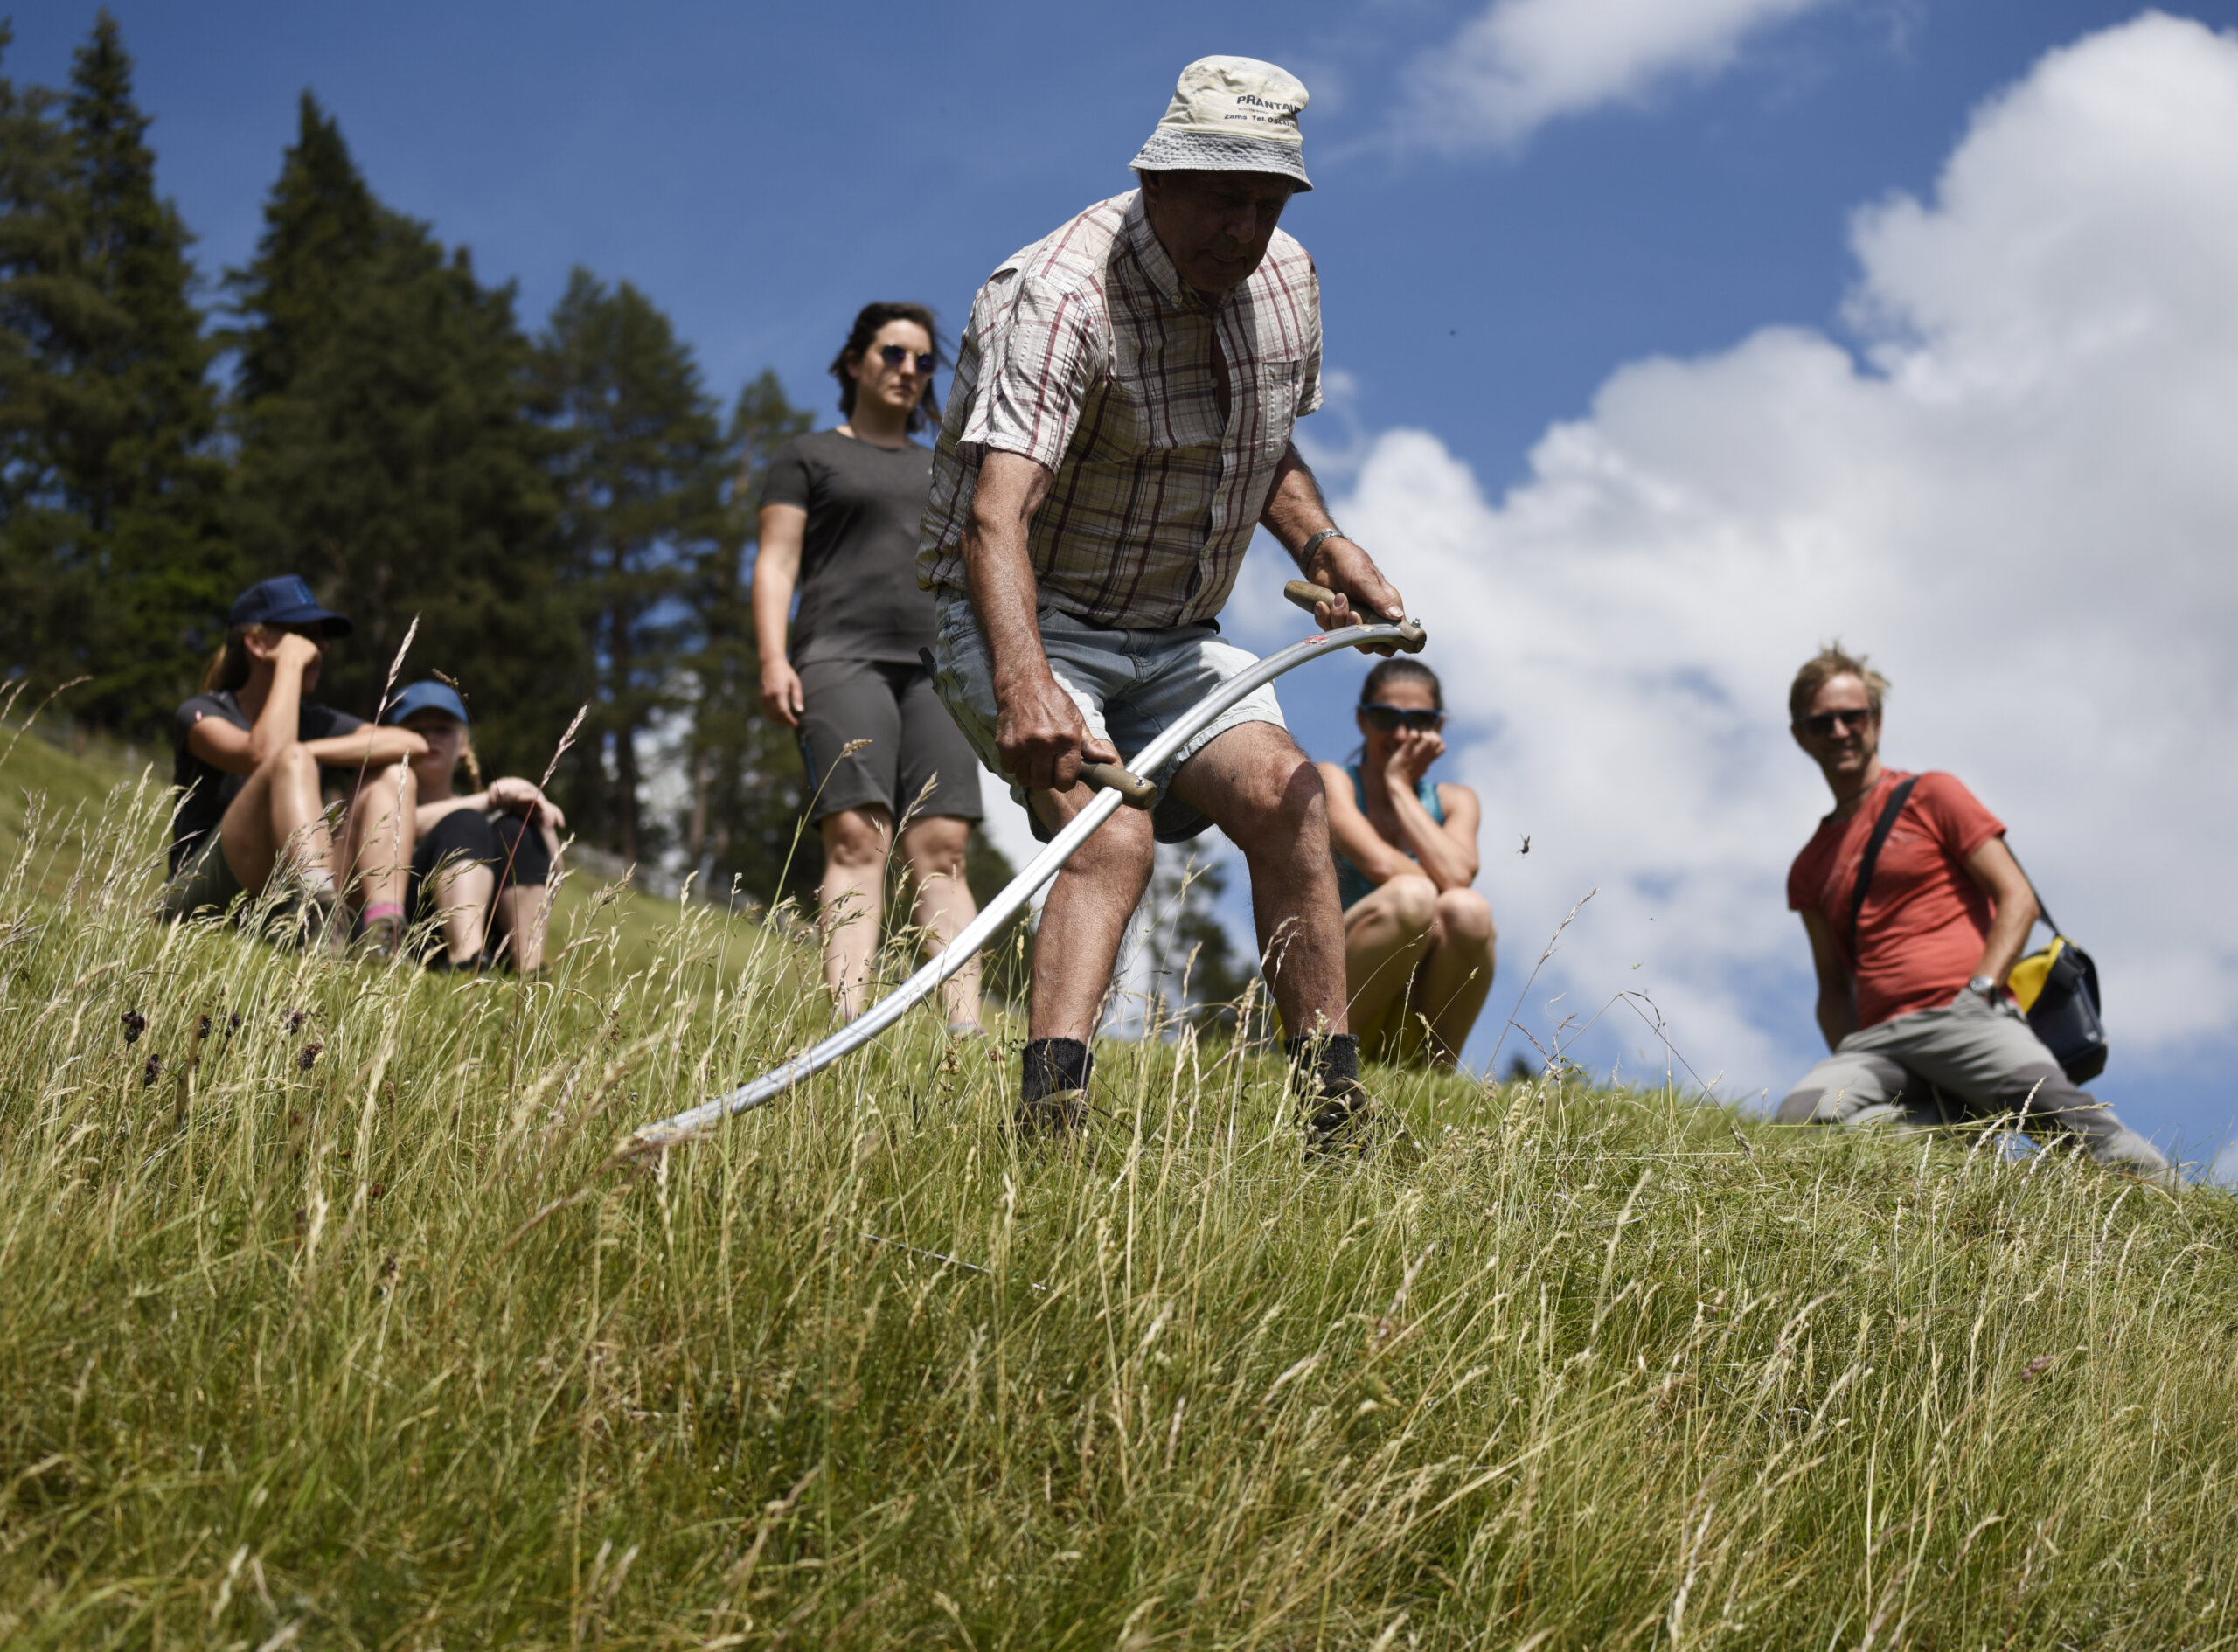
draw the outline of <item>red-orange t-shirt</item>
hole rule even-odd
[[[1921,774],[1882,848],[1858,925],[1856,955],[1852,961],[1860,1029],[1911,1012],[1949,1003],[1963,989],[1979,963],[1994,906],[1963,864],[1984,842],[2004,834],[2004,825],[1953,775],[1932,771]],[[1791,867],[1788,886],[1790,909],[1822,914],[1844,955],[1849,955],[1849,914],[1863,852],[1892,788],[1907,775],[1888,770],[1855,811],[1845,819],[1825,818]]]

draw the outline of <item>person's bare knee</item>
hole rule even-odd
[[[883,809],[848,809],[824,817],[820,825],[828,864],[854,871],[867,871],[881,865],[888,854],[890,824]]]
[[[1268,850],[1326,856],[1328,837],[1325,789],[1318,770],[1284,730],[1272,724],[1251,723],[1227,731],[1181,767],[1172,783],[1177,795],[1213,819],[1248,857]]]
[[[1440,896],[1435,884],[1427,877],[1417,874],[1400,874],[1387,880],[1380,889],[1380,902],[1394,924],[1408,940],[1419,940],[1429,934],[1437,919]]]
[[[963,874],[966,863],[970,823],[956,817],[939,816],[914,822],[902,834],[900,845],[911,876],[921,882],[935,878],[958,878]]]
[[[1450,889],[1435,896],[1435,920],[1442,939],[1448,943],[1458,943],[1477,949],[1488,948],[1496,935],[1488,901],[1471,889]]]

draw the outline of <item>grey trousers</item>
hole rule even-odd
[[[1963,1118],[2018,1113],[2023,1128],[2055,1131],[2075,1138],[2093,1159],[2160,1177],[2170,1174],[2169,1163],[2152,1144],[2121,1122],[2110,1108],[2071,1082],[2012,1003],[1992,1006],[1972,991],[1963,991],[1947,1006],[1907,1014],[1849,1035],[1783,1099],[1775,1115],[1776,1122],[1865,1126],[1887,1121],[1921,1126],[1950,1122],[1950,1103],[1963,1108]]]

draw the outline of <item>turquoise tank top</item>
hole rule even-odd
[[[1347,910],[1378,887],[1332,844],[1332,855],[1337,873],[1341,907]],[[1441,825],[1446,823],[1435,783],[1426,776],[1418,782],[1416,795],[1434,822]],[[1355,804],[1359,804],[1364,797],[1359,766],[1357,762],[1346,765],[1346,772],[1353,786]]]

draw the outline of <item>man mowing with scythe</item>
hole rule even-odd
[[[1301,159],[1304,86],[1277,66],[1248,59],[1211,56],[1185,67],[1168,110],[1132,164],[1142,188],[1098,204],[1004,263],[977,295],[937,448],[918,568],[937,606],[936,686],[983,762],[1008,777],[1043,835],[1056,832],[1089,801],[1082,763],[1115,763],[1254,662],[1219,638],[1217,623],[1255,528],[1263,524],[1333,600],[1315,611],[1328,629],[1404,613],[1400,595],[1334,524],[1291,437],[1295,420],[1321,405],[1318,281],[1309,255],[1276,225],[1291,194],[1311,188]],[[1150,876],[1155,841],[1182,842],[1217,823],[1246,855],[1265,971],[1288,1032],[1294,1081],[1314,1146],[1331,1146],[1366,1106],[1346,1016],[1344,941],[1320,776],[1288,733],[1273,692],[1262,685],[1192,740],[1151,780],[1164,789],[1153,813],[1123,811],[1081,848],[1053,884],[1038,934],[1018,1121],[1023,1131],[1068,1132],[1083,1121],[1095,1027],[1126,925]]]

